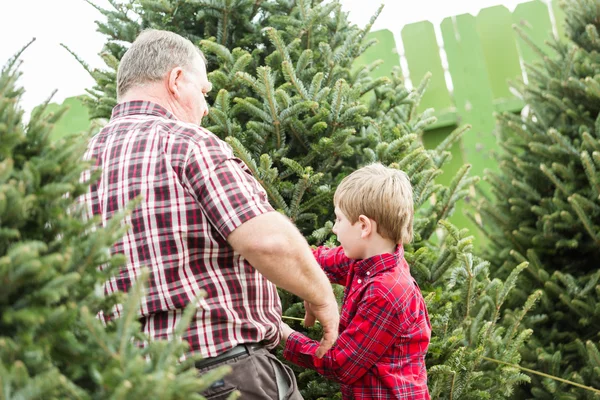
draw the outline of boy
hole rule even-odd
[[[373,163],[354,172],[341,182],[334,195],[336,220],[333,230],[342,246],[331,249],[323,247],[313,250],[315,257],[332,282],[345,286],[337,344],[321,358],[314,356],[319,343],[293,330],[285,324],[281,327],[285,358],[301,366],[313,369],[328,378],[340,383],[343,399],[393,399],[414,400],[429,399],[425,361],[425,357],[430,340],[431,328],[424,300],[404,258],[403,244],[412,241],[413,205],[412,190],[409,179],[404,172]],[[308,308],[306,321],[309,325],[313,319]]]

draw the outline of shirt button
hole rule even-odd
[[[363,280],[359,279],[357,281],[359,284],[363,282],[361,281]]]
[[[370,275],[370,272],[366,272],[366,275]]]

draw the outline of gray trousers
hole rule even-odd
[[[209,389],[201,393],[207,400],[224,400],[235,390],[241,392],[240,400],[303,400],[297,386],[296,380],[291,369],[263,348],[252,350],[250,355],[244,354],[232,359],[199,370],[200,374],[223,365],[228,365],[232,367],[232,372],[212,385]]]

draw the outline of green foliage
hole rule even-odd
[[[522,320],[540,295],[536,292],[519,312],[505,316],[499,311],[516,284],[517,271],[506,280],[490,279],[487,263],[472,254],[472,236],[444,221],[453,213],[456,202],[465,197],[479,179],[469,176],[469,165],[464,165],[448,186],[436,183],[435,178],[442,173],[441,168],[450,158],[449,148],[468,130],[467,126],[459,128],[435,149],[425,150],[420,139],[426,127],[435,122],[432,109],[420,114],[416,109],[429,81],[428,75],[415,90],[406,90],[398,69],[387,77],[375,79],[370,76],[378,64],[355,66],[356,59],[372,44],[364,39],[373,21],[364,30],[350,24],[338,2],[298,0],[237,0],[187,1],[164,0],[159,3],[140,0],[114,4],[116,11],[104,11],[109,22],[100,24],[100,31],[107,33],[106,58],[118,60],[137,32],[146,27],[171,30],[189,38],[200,46],[209,60],[209,76],[214,88],[209,100],[214,105],[205,121],[206,127],[227,141],[264,187],[273,206],[291,218],[312,244],[336,244],[331,230],[333,214],[332,196],[342,178],[364,164],[377,161],[408,172],[414,189],[415,207],[415,241],[406,248],[406,257],[427,301],[434,334],[427,361],[430,373],[429,386],[435,398],[492,399],[511,398],[514,386],[529,379],[516,369],[484,361],[485,356],[513,364],[520,361],[519,351],[531,332],[522,328]],[[340,398],[337,386],[311,372],[294,366],[305,399]],[[111,72],[91,71],[97,82],[89,100],[97,116],[108,117],[110,110],[100,109],[99,105],[114,105],[114,83],[104,79],[114,72],[115,63],[111,60]],[[281,290],[284,315],[297,318],[303,317],[302,301]],[[307,329],[298,324],[291,325],[315,338],[320,336],[319,327]],[[343,288],[335,287],[339,299]],[[243,11],[252,10],[247,18]]]
[[[96,220],[85,221],[77,197],[86,192],[89,182],[80,180],[81,173],[90,166],[81,160],[87,141],[83,136],[68,136],[56,141],[49,139],[54,122],[60,118],[62,110],[48,114],[44,104],[35,110],[26,125],[18,102],[24,90],[17,86],[18,53],[0,72],[0,283],[0,399],[203,399],[198,393],[228,371],[224,369],[199,378],[191,360],[178,363],[186,348],[179,342],[154,342],[144,347],[139,344],[146,339],[141,333],[138,314],[144,278],[140,279],[128,295],[104,297],[102,285],[123,263],[123,256],[111,256],[111,246],[127,228],[122,226],[120,217],[115,217],[106,228],[101,228]],[[117,304],[123,304],[123,317],[104,326],[96,316],[99,310],[110,310]],[[188,323],[194,310],[190,308],[186,316]],[[184,320],[178,329],[184,329],[187,324]]]
[[[521,278],[509,308],[523,304],[530,289],[541,289],[543,294],[534,315],[525,320],[526,326],[535,329],[533,340],[521,353],[527,367],[590,386],[600,388],[597,358],[592,357],[600,346],[600,273],[597,262],[600,257],[600,120],[600,63],[598,34],[600,15],[597,0],[576,0],[563,3],[566,16],[567,40],[552,41],[553,55],[544,55],[543,62],[527,66],[528,82],[514,85],[527,105],[526,111],[520,115],[505,114],[498,116],[499,142],[503,149],[499,158],[501,171],[485,176],[493,189],[494,199],[488,199],[479,206],[490,241],[485,255],[493,264],[495,277],[503,279],[520,263],[528,261],[531,265]],[[550,380],[537,378],[520,396],[544,399],[578,399],[597,398],[590,392]]]

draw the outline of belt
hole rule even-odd
[[[252,343],[250,344],[240,344],[229,350],[225,352],[214,357],[204,359],[200,360],[195,363],[195,367],[198,369],[202,369],[220,364],[237,357],[246,357],[252,354],[256,350],[262,348],[263,346],[257,343]]]

